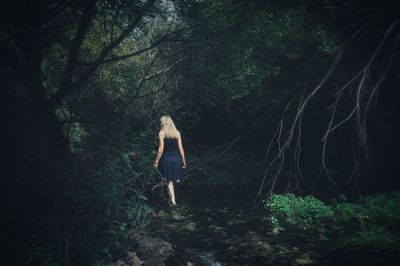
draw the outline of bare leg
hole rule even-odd
[[[174,185],[172,181],[169,181],[168,186],[168,188],[172,204],[175,205],[176,205],[175,196],[174,189]]]

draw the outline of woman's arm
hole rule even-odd
[[[159,135],[159,145],[157,153],[156,159],[154,163],[154,167],[156,167],[157,169],[159,161],[161,156],[163,152],[164,146],[164,139],[160,132]]]
[[[182,159],[183,167],[184,168],[186,168],[186,164],[185,155],[182,143],[181,135],[179,133],[178,142],[178,148]]]

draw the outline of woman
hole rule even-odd
[[[177,206],[175,197],[174,188],[174,182],[179,182],[182,178],[182,168],[186,168],[185,156],[180,133],[176,128],[174,123],[170,116],[163,116],[160,120],[161,128],[159,134],[159,145],[156,159],[154,163],[155,168],[159,170],[163,179],[168,181],[168,189],[171,202],[173,206]]]

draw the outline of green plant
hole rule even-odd
[[[333,215],[333,211],[321,201],[311,196],[301,197],[297,197],[291,193],[283,195],[277,195],[275,194],[270,197],[266,203],[266,207],[270,213],[270,220],[273,226],[279,228],[288,228],[292,227],[309,230],[313,229],[320,230],[324,228],[325,222],[331,219]]]
[[[304,230],[308,232],[323,232],[331,239],[336,241],[333,245],[341,247],[359,247],[392,251],[400,249],[400,237],[398,232],[400,221],[400,192],[393,193],[383,193],[375,195],[367,196],[355,202],[350,202],[343,197],[333,200],[330,204],[326,204],[312,196],[298,197],[290,193],[282,195],[273,194],[268,200],[265,205],[269,215],[269,220],[274,228],[279,229]]]
[[[398,234],[392,232],[381,226],[369,226],[366,230],[358,231],[353,235],[344,238],[339,245],[346,247],[359,247],[365,249],[376,250],[378,249],[388,251],[397,251],[400,247],[400,238]]]

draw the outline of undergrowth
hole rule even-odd
[[[366,249],[376,250],[383,249],[387,251],[395,251],[399,250],[400,244],[399,227],[400,221],[400,192],[395,192],[391,193],[383,193],[364,197],[355,202],[351,202],[342,196],[338,199],[334,199],[329,203],[325,203],[311,195],[303,197],[297,196],[291,193],[280,195],[274,194],[266,201],[265,206],[268,212],[268,219],[274,229],[280,231],[302,231],[310,235],[316,236],[325,239],[334,240],[333,245],[344,248],[355,247]]]

